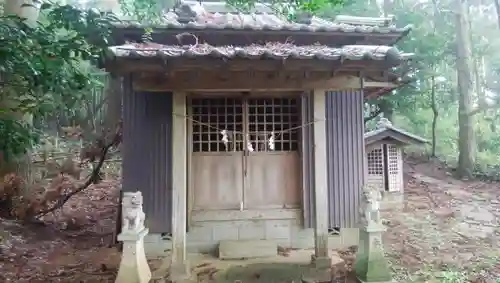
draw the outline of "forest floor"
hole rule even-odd
[[[438,162],[433,162],[421,159],[410,158],[405,163],[405,177],[407,184],[405,191],[405,205],[402,211],[388,211],[383,214],[388,230],[384,236],[385,251],[389,256],[396,279],[401,282],[492,283],[500,283],[500,184],[478,181],[462,181],[452,178],[451,173]]]
[[[438,163],[410,158],[406,163],[406,178],[408,182],[405,207],[402,211],[390,211],[383,213],[388,230],[385,234],[385,247],[398,282],[496,283],[500,275],[500,226],[500,184],[477,181],[464,182],[451,178],[449,172]],[[114,174],[98,185],[93,186],[70,200],[61,213],[47,216],[48,225],[42,226],[26,225],[13,221],[0,219],[0,282],[114,282],[120,258],[119,251],[108,246],[112,241],[119,187],[119,175]],[[153,270],[160,266],[160,260],[153,260],[149,262]]]

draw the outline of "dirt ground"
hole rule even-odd
[[[411,159],[406,162],[406,177],[408,181],[405,208],[401,211],[390,211],[383,213],[388,230],[384,236],[384,244],[398,282],[450,282],[496,283],[500,275],[500,224],[500,184],[476,181],[466,182],[455,180],[440,164]],[[45,226],[27,226],[10,220],[0,219],[0,282],[114,282],[120,257],[115,248],[108,247],[112,240],[119,183],[113,180],[106,180],[72,199],[57,217],[65,219],[68,225],[53,224],[54,216],[49,215]],[[152,269],[158,268],[160,261],[150,261]],[[251,276],[260,276],[254,272]]]
[[[0,260],[0,282],[112,282],[119,256],[115,251],[106,247],[111,241],[115,215],[117,195],[117,183],[112,181],[106,181],[97,186],[94,186],[76,196],[67,203],[62,213],[58,213],[57,217],[67,220],[72,225],[58,225],[51,223],[55,217],[50,214],[47,218],[48,226],[32,225],[27,226],[17,222],[2,219],[0,229],[1,236],[0,251],[1,255]]]
[[[396,279],[400,282],[456,282],[491,283],[500,282],[500,224],[500,184],[477,181],[460,181],[451,177],[452,173],[447,170],[438,162],[432,162],[413,159],[408,159],[405,163],[405,176],[407,183],[405,194],[406,203],[403,211],[390,211],[383,214],[388,230],[384,236],[385,249],[390,258]]]

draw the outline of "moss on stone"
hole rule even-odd
[[[361,281],[366,282],[391,282],[392,278],[388,263],[383,253],[382,252],[378,252],[375,254],[370,255],[370,261],[367,255],[359,255],[354,266],[356,275]]]

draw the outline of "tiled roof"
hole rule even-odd
[[[163,45],[154,43],[148,44],[141,44],[136,43],[110,47],[109,49],[113,56],[118,57],[152,58],[156,57],[165,58],[188,57],[188,58],[205,57],[228,59],[238,58],[253,59],[274,59],[278,60],[287,59],[307,59],[330,60],[384,60],[399,61],[407,59],[409,54],[401,53],[395,47],[385,46],[355,45],[350,45],[337,48],[320,45],[297,46],[292,44],[284,43],[268,43],[264,45],[234,46],[213,46],[206,44],[201,44],[186,46]]]
[[[404,136],[411,140],[415,143],[428,143],[429,141],[423,138],[398,128],[394,127],[390,121],[386,118],[381,118],[377,125],[377,129],[364,134],[364,137],[366,145],[370,144],[377,141],[381,140],[387,137],[391,137],[390,132],[395,132]],[[388,135],[384,135],[385,132]]]
[[[395,27],[392,22],[392,18],[376,18],[364,17],[338,16],[332,21],[330,21],[313,16],[307,15],[298,16],[295,22],[290,21],[279,15],[277,15],[273,9],[263,4],[256,4],[254,10],[247,12],[238,11],[233,8],[229,7],[223,2],[211,2],[183,1],[181,5],[174,11],[167,12],[164,16],[164,23],[156,27],[160,28],[183,29],[252,30],[285,31],[331,32],[388,34],[389,33],[396,33],[406,34],[411,28],[411,26],[400,28]],[[120,26],[131,27],[142,27],[142,25],[129,21]]]

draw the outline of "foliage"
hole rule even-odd
[[[288,2],[278,1],[268,1],[244,0],[226,0],[226,3],[231,6],[239,9],[244,11],[253,8],[257,3],[271,7],[273,9],[279,13],[283,14],[288,17],[292,18],[299,12],[307,12],[315,14],[320,13],[325,10],[332,9],[343,5],[345,1],[341,0],[312,0],[308,1],[300,0],[286,1]]]
[[[151,24],[161,24],[162,20],[162,14],[165,7],[163,8],[164,2],[155,0],[141,0],[137,1],[131,0],[119,0],[121,11],[126,17],[135,20],[139,21],[140,23]],[[168,6],[173,6],[173,0]]]
[[[19,156],[26,153],[26,150],[39,141],[39,134],[33,130],[31,126],[14,119],[8,118],[0,119],[0,136],[2,137],[0,140],[0,151],[2,154],[1,158],[8,162],[17,156]]]
[[[110,33],[112,23],[117,20],[113,15],[100,13],[92,10],[85,11],[76,9],[69,5],[52,4],[44,3],[41,7],[41,16],[36,26],[28,25],[25,20],[13,15],[0,16],[0,72],[1,76],[0,87],[2,122],[1,133],[2,137],[13,137],[2,141],[2,150],[10,155],[22,153],[34,140],[28,125],[24,125],[8,120],[14,113],[42,115],[46,113],[65,111],[68,107],[74,107],[78,101],[84,100],[84,93],[96,86],[97,82],[91,75],[82,68],[82,62],[89,61],[94,62],[101,56]]]
[[[410,73],[411,83],[389,95],[368,102],[372,109],[379,110],[385,115],[391,115],[395,125],[409,131],[430,139],[432,135],[432,92],[434,88],[438,113],[436,134],[436,155],[451,165],[456,165],[458,154],[458,104],[455,45],[456,43],[455,8],[454,2],[445,0],[429,1],[406,0],[400,1],[383,1],[355,0],[333,11],[324,11],[323,14],[333,16],[340,13],[345,14],[369,16],[378,16],[382,14],[393,14],[396,19],[396,26],[401,27],[411,24],[413,28],[409,35],[397,43],[397,47],[404,52],[413,52],[415,56],[412,61],[412,68]],[[500,153],[500,138],[497,127],[500,121],[500,108],[499,65],[498,50],[500,43],[496,38],[500,30],[497,24],[497,17],[492,1],[480,2],[469,3],[470,15],[482,15],[470,17],[471,35],[473,46],[473,60],[479,63],[477,67],[479,76],[473,74],[474,82],[473,104],[475,109],[480,110],[480,98],[485,96],[488,104],[484,111],[475,111],[475,126],[477,147],[475,172],[476,176],[492,178],[500,180],[498,157]],[[367,129],[373,127],[377,119],[367,123]],[[425,149],[430,154],[430,147]]]
[[[96,60],[106,44],[110,31],[110,16],[102,16],[97,12],[90,10],[85,12],[77,10],[68,5],[62,6],[44,4],[42,10],[46,16],[46,21],[40,21],[36,27],[31,27],[18,17],[6,16],[1,18],[0,27],[2,47],[0,57],[3,63],[0,70],[4,75],[2,83],[11,92],[18,94],[17,99],[19,103],[14,110],[32,113],[39,111],[44,112],[56,110],[50,108],[59,106],[62,99],[75,99],[67,95],[72,95],[73,91],[91,87],[95,85],[89,75],[81,71],[80,64],[81,60]],[[88,40],[91,34],[94,41],[91,45]]]
[[[253,8],[257,4],[262,4],[285,16],[289,18],[293,18],[300,12],[306,12],[314,14],[319,14],[326,10],[335,9],[342,6],[347,1],[341,0],[306,0],[278,1],[274,0],[270,1],[246,0],[225,0],[226,4],[241,11],[247,11]],[[127,19],[134,20],[144,24],[161,24],[163,20],[163,13],[164,11],[175,7],[180,2],[173,0],[166,1],[150,0],[119,0],[121,11]]]

